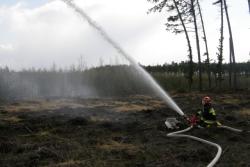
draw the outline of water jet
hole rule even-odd
[[[77,6],[73,1],[74,0],[60,0],[63,1],[65,3],[77,13],[85,20],[89,23],[89,25],[95,29],[108,43],[122,55],[125,59],[129,61],[132,66],[134,66],[135,69],[142,74],[147,82],[151,85],[154,90],[165,103],[179,114],[182,116],[184,116],[184,114],[182,110],[179,107],[172,99],[163,89],[153,78],[153,77],[140,66],[133,57],[132,57],[122,49],[122,47],[109,36],[104,29],[93,20],[91,18],[85,11]]]

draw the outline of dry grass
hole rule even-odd
[[[69,160],[68,161],[55,164],[47,166],[42,166],[45,167],[75,167],[82,166],[84,163],[84,161]]]
[[[124,105],[119,107],[114,108],[114,111],[123,112],[139,111],[151,110],[154,108],[152,107],[141,105],[127,104],[128,105]]]
[[[135,152],[139,151],[139,147],[132,144],[123,143],[115,141],[111,141],[107,143],[102,145],[97,146],[98,148],[110,151],[111,150],[128,150],[132,152]]]
[[[3,118],[3,120],[11,123],[17,123],[23,120],[21,119],[16,116],[11,116],[9,117]]]
[[[131,102],[129,101],[116,100],[108,98],[106,99],[86,99],[82,100],[66,99],[44,100],[24,101],[22,102],[9,104],[2,107],[2,110],[12,113],[19,112],[32,112],[45,111],[43,110],[50,111],[57,110],[63,108],[69,108],[73,109],[82,108],[108,108],[112,109],[112,111],[123,112],[135,111],[152,110],[152,109],[164,107],[164,103],[162,101],[151,98],[153,97],[145,96],[141,96],[137,95],[139,96],[131,96]]]
[[[234,112],[243,116],[250,116],[250,109],[248,108],[249,109],[246,108],[238,111],[236,111]]]
[[[241,99],[237,99],[230,97],[228,97],[224,99],[223,98],[222,102],[228,104],[238,104],[243,101]]]

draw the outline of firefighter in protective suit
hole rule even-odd
[[[213,107],[212,106],[212,101],[210,97],[208,96],[204,96],[206,97],[203,97],[202,101],[203,109],[201,111],[197,112],[196,116],[197,116],[199,120],[198,123],[201,127],[206,127],[217,126],[221,126],[221,124],[217,121],[216,117],[216,113]]]

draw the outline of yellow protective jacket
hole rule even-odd
[[[199,111],[198,114],[199,117],[201,121],[207,124],[213,124],[218,123],[216,119],[216,113],[213,107],[204,105],[203,110]]]

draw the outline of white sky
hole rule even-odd
[[[81,55],[88,65],[96,65],[102,62],[107,63],[112,63],[120,61],[119,54],[108,44],[102,39],[100,35],[72,10],[59,0],[52,1],[46,0],[1,0],[0,5],[0,66],[8,65],[12,68],[19,69],[32,67],[49,67],[54,63],[62,67],[69,66],[78,62]],[[162,64],[167,62],[187,60],[187,46],[184,34],[176,35],[167,32],[164,25],[167,16],[166,12],[147,14],[147,10],[154,5],[144,0],[75,0],[75,2],[89,14],[97,23],[103,27],[112,38],[116,41],[133,57],[139,62],[143,64]],[[246,61],[250,60],[250,16],[248,8],[247,0],[228,0],[229,9],[235,44],[236,61]],[[216,56],[217,46],[219,42],[219,8],[210,4],[214,1],[203,1],[202,5],[208,38],[210,53],[212,59],[216,60]],[[228,37],[225,35],[225,61],[228,61]],[[202,48],[204,53],[203,43],[201,42]],[[224,33],[227,34],[227,29]]]

